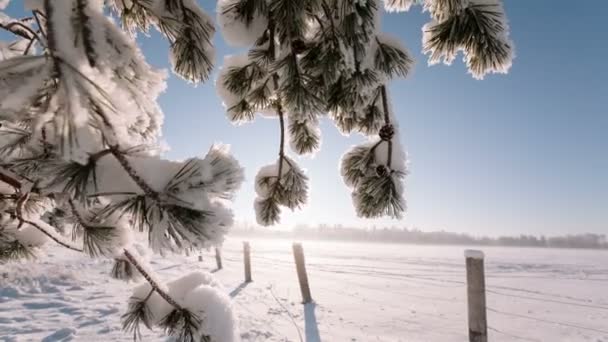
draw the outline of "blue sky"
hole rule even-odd
[[[311,181],[310,204],[299,212],[284,211],[282,227],[320,223],[364,226],[403,225],[428,230],[440,229],[486,235],[513,234],[554,234],[587,232],[608,233],[608,68],[606,64],[608,30],[605,25],[608,1],[591,0],[575,5],[566,0],[510,1],[505,2],[517,55],[509,75],[492,75],[481,81],[473,80],[460,60],[450,66],[438,65],[429,67],[425,56],[421,54],[421,27],[429,18],[418,6],[408,13],[383,15],[383,29],[402,40],[416,58],[415,70],[407,79],[393,82],[390,87],[394,107],[402,132],[401,138],[409,154],[411,173],[407,179],[408,212],[403,220],[362,220],[357,218],[351,204],[349,191],[343,184],[338,171],[339,157],[352,145],[362,141],[362,136],[343,137],[328,119],[323,122],[323,147],[314,158],[302,158],[299,163],[308,170]],[[171,147],[168,157],[182,158],[205,153],[211,143],[220,142],[231,143],[233,152],[246,168],[247,180],[234,203],[237,220],[254,222],[252,181],[258,168],[274,161],[278,151],[279,128],[276,120],[259,118],[253,123],[236,127],[229,123],[214,88],[213,81],[194,87],[175,77],[170,78],[167,92],[159,99],[165,113],[164,138]],[[168,68],[167,43],[155,33],[139,40],[150,63],[159,67]],[[224,55],[238,52],[223,44],[220,34],[216,37],[217,69],[221,66]],[[215,1],[200,1],[210,13],[214,13]],[[13,0],[8,13],[21,6],[21,1]]]

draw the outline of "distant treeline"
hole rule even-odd
[[[536,236],[530,235],[508,236],[501,236],[496,238],[484,237],[475,237],[467,234],[442,231],[433,231],[429,232],[416,229],[398,228],[380,228],[364,229],[336,226],[321,225],[317,227],[299,226],[290,231],[280,231],[250,226],[242,226],[233,229],[233,235],[270,238],[312,239],[327,240],[357,241],[423,244],[466,245],[501,246],[534,247],[565,248],[608,249],[608,240],[605,234],[580,234],[560,236]]]

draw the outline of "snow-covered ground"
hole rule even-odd
[[[463,341],[467,340],[465,277],[463,247],[448,247],[324,242],[304,242],[311,288],[316,305],[301,305],[290,240],[251,240],[253,283],[243,284],[243,269],[240,238],[232,238],[224,247],[224,269],[213,273],[225,284],[225,290],[234,300],[234,307],[240,319],[243,341],[372,342],[413,341],[436,342]],[[608,342],[608,252],[579,250],[496,248],[483,248],[486,255],[490,341]],[[89,259],[54,246],[48,248],[48,255],[34,263],[0,266],[0,341],[128,341],[132,339],[120,330],[120,316],[125,310],[132,286],[108,278],[111,262]],[[193,270],[215,270],[213,254],[205,251],[203,262],[198,262],[198,255],[155,258],[151,264],[164,279],[170,280]],[[144,341],[163,341],[162,333],[145,331]]]

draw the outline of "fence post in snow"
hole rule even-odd
[[[486,299],[485,288],[484,255],[482,251],[474,250],[466,250],[465,252],[467,279],[468,316],[469,332],[469,342],[488,342],[487,333]]]
[[[217,268],[218,270],[222,269],[222,263],[221,254],[221,250],[217,247],[215,247],[215,256]]]
[[[293,243],[293,250],[297,273],[301,290],[302,295],[303,303],[308,303],[312,302],[312,299],[308,280],[303,249],[302,245],[298,243]]]
[[[243,242],[244,261],[245,281],[246,283],[252,282],[251,269],[250,245],[249,242]]]

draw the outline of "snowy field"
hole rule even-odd
[[[448,247],[324,242],[304,242],[310,282],[316,305],[302,306],[289,240],[251,240],[254,283],[243,285],[243,269],[240,239],[227,241],[224,251],[224,269],[214,273],[234,300],[234,307],[240,319],[243,341],[372,342],[411,341],[438,342],[467,341],[465,277],[463,247]],[[608,252],[579,250],[496,248],[483,248],[486,254],[490,335],[490,341],[573,341],[608,342]],[[94,261],[56,247],[49,247],[48,255],[36,263],[0,266],[0,341],[128,341],[132,339],[120,330],[120,316],[125,310],[131,286],[108,278],[111,261]],[[192,270],[214,271],[215,262],[211,253],[205,251],[203,263],[194,255],[153,259],[153,266],[167,281]],[[161,333],[145,331],[144,341],[165,341]]]

